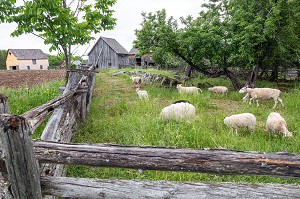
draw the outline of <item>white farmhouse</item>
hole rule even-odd
[[[49,66],[48,58],[47,54],[43,53],[43,51],[39,49],[8,49],[6,57],[6,64],[7,70],[47,70]]]

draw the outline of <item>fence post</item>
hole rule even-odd
[[[0,93],[0,114],[6,113],[10,113],[8,101],[8,97]]]
[[[32,129],[29,123],[26,122],[25,118],[19,116],[6,114],[4,115],[0,115],[0,136],[2,141],[2,145],[6,166],[8,173],[8,179],[12,186],[13,195],[15,199],[40,199],[42,198],[40,182],[40,177],[38,163],[34,156],[33,148],[33,144],[31,136],[32,134]]]

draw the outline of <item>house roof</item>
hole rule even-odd
[[[139,53],[139,50],[135,48],[132,48],[129,53],[130,54],[134,54],[135,55]]]
[[[43,53],[44,52],[40,49],[8,49],[8,51],[12,53],[17,59],[48,59],[48,58],[47,54]]]
[[[120,44],[114,39],[112,38],[100,37],[96,43],[88,54],[89,55],[95,47],[96,45],[100,40],[101,39],[111,47],[116,53],[121,54],[129,54],[127,50]]]

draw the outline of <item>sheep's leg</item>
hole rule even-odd
[[[253,99],[254,98],[250,98],[249,103],[250,106],[251,104],[251,103]]]
[[[257,108],[259,106],[258,99],[256,99],[257,104]]]
[[[237,128],[236,127],[235,131],[236,137],[238,134]]]
[[[277,105],[278,101],[275,99],[274,98],[275,105],[274,103],[273,109],[275,109]]]
[[[248,93],[243,97],[242,101],[245,102],[246,102],[249,95]],[[226,94],[227,96],[227,93]]]
[[[282,99],[278,97],[278,101],[280,102],[283,107],[284,105]]]

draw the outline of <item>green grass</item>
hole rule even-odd
[[[21,115],[27,111],[31,110],[33,108],[41,105],[48,102],[49,101],[60,95],[59,91],[59,87],[63,84],[64,84],[64,80],[60,81],[55,81],[46,83],[36,87],[28,88],[23,87],[23,88],[16,89],[12,89],[0,87],[0,93],[1,93],[7,96],[11,114],[20,115]],[[39,138],[41,133],[46,125],[46,121],[37,128],[34,135],[33,134],[33,138]]]
[[[229,149],[249,151],[276,152],[285,150],[295,153],[300,153],[299,119],[300,110],[299,87],[295,87],[293,91],[281,93],[285,108],[278,104],[276,111],[282,114],[294,136],[291,140],[278,135],[271,136],[265,132],[264,126],[268,114],[273,111],[274,101],[260,101],[260,107],[241,102],[243,95],[233,90],[228,79],[196,79],[195,82],[203,82],[207,81],[213,84],[221,84],[230,87],[229,95],[221,95],[210,93],[205,89],[199,96],[180,96],[175,88],[168,88],[145,85],[143,89],[147,90],[150,98],[149,102],[139,100],[134,88],[131,84],[128,75],[111,76],[113,70],[102,70],[97,76],[90,111],[86,121],[82,123],[73,140],[76,143],[98,143],[111,142],[124,145],[140,145],[169,146],[194,149],[223,147]],[[84,167],[80,166],[69,166],[67,172],[68,176],[79,177],[113,178],[126,179],[138,179],[184,181],[228,181],[288,183],[299,183],[299,180],[260,176],[226,175],[218,175],[183,172],[146,171],[141,173],[133,169]],[[179,99],[185,99],[191,102],[196,108],[196,118],[191,122],[165,122],[158,117],[162,108]],[[252,134],[246,130],[240,130],[237,136],[227,127],[223,123],[223,118],[230,114],[250,112],[256,115],[258,123],[256,130]]]

